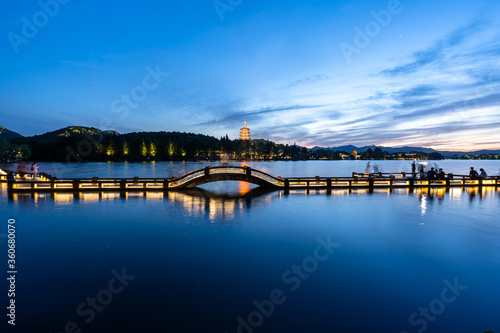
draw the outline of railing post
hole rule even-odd
[[[123,179],[121,180],[120,181],[120,190],[125,191],[126,189],[126,181],[127,180]]]
[[[326,184],[327,188],[331,188],[332,186],[332,182],[331,178],[327,178],[326,180]]]
[[[209,176],[210,172],[210,166],[206,166],[208,167],[205,167],[204,171],[204,175],[207,176]]]
[[[244,168],[246,169],[246,176],[250,177],[251,175],[251,168],[249,167]]]
[[[373,189],[374,187],[374,181],[373,177],[369,177],[368,180],[369,188]]]
[[[284,180],[284,186],[287,190],[289,187],[289,179],[287,178],[285,179]]]
[[[7,177],[7,187],[8,191],[12,191],[13,189],[13,185],[15,181],[14,178],[15,177],[11,174],[10,173]]]
[[[79,189],[80,181],[78,179],[74,179],[73,182],[73,189],[74,191],[78,191]]]
[[[167,190],[169,186],[169,182],[168,179],[164,179],[163,184],[163,189],[166,190]]]

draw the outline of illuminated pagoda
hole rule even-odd
[[[244,123],[244,127],[240,129],[240,140],[251,140],[250,137],[250,130],[246,125],[246,120]]]

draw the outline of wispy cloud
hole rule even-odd
[[[296,86],[307,85],[312,84],[329,79],[330,77],[326,75],[316,74],[318,75],[314,75],[299,79],[289,82],[286,86],[285,84],[285,88],[295,87]]]
[[[446,57],[447,51],[452,48],[456,47],[463,43],[475,33],[478,32],[484,23],[480,20],[476,20],[463,27],[457,29],[444,38],[437,41],[432,45],[426,49],[414,52],[410,60],[404,64],[391,68],[382,70],[381,74],[389,76],[395,76],[413,73],[428,65],[442,61]]]
[[[268,119],[272,114],[279,113],[295,111],[299,111],[309,109],[315,109],[325,107],[329,105],[291,105],[289,106],[284,106],[266,107],[254,110],[242,111],[236,111],[228,112],[218,119],[213,120],[196,124],[195,126],[202,126],[225,123],[226,124],[230,124],[241,123],[243,120],[248,121],[250,120],[257,121]]]

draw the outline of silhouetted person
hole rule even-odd
[[[484,169],[482,168],[480,168],[480,173],[478,177],[480,178],[484,178],[483,179],[488,177],[488,176]]]
[[[416,164],[414,160],[411,166],[412,170],[412,175],[413,177],[416,171]]]
[[[428,179],[435,180],[437,176],[437,174],[435,170],[434,171],[434,167],[430,167],[432,168],[427,172],[427,175]]]
[[[368,162],[364,172],[364,175],[369,175],[370,173],[371,167],[370,162]]]
[[[469,178],[472,179],[476,179],[478,178],[478,174],[476,170],[475,171],[473,167],[470,168]]]
[[[419,173],[420,179],[424,179],[425,177],[424,164],[419,164]]]
[[[443,170],[441,169],[443,168],[440,168],[438,173],[437,175],[438,179],[443,180],[444,180],[446,175],[445,174]]]

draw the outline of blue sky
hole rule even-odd
[[[487,0],[459,1],[401,0],[380,1],[266,0],[105,1],[29,0],[21,3],[13,2],[0,14],[2,73],[0,77],[0,125],[25,135],[39,134],[70,125],[79,125],[115,130],[121,133],[140,131],[183,131],[236,138],[245,120],[253,137],[308,146],[367,145],[411,145],[453,150],[500,148],[500,2]]]

